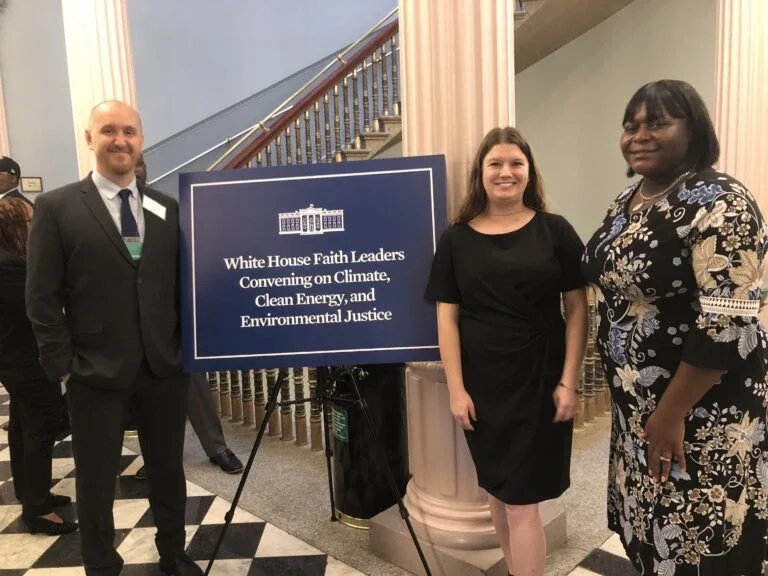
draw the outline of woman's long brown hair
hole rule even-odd
[[[29,227],[29,223],[31,220],[32,210],[27,203],[18,198],[4,198],[0,200],[0,248],[1,248],[26,260],[27,252],[27,243]]]
[[[529,180],[523,195],[523,204],[533,210],[546,211],[546,204],[541,177],[536,166],[530,146],[518,130],[509,126],[503,128],[495,128],[488,132],[481,143],[474,159],[470,173],[467,194],[455,223],[467,223],[485,211],[487,207],[487,195],[482,183],[483,163],[486,156],[496,144],[510,144],[517,145],[526,157],[529,165]]]

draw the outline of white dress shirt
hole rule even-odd
[[[121,218],[120,214],[121,210],[122,202],[119,192],[122,188],[117,185],[100,174],[94,169],[91,177],[119,232],[122,234],[121,225]],[[143,216],[143,211],[141,207],[141,198],[138,192],[137,184],[134,178],[129,185],[124,188],[131,191],[129,202],[130,207],[137,224],[140,238],[143,243],[145,232],[145,224]]]

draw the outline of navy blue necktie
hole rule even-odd
[[[129,201],[132,192],[128,189],[123,189],[118,192],[122,200],[120,213],[121,229],[122,237],[127,238],[139,238],[139,233],[137,223],[131,209]]]

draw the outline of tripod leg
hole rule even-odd
[[[241,479],[230,508],[225,515],[225,524],[223,525],[211,557],[205,571],[205,576],[209,575],[227,530],[232,520],[258,449],[264,435],[270,416],[276,408],[277,402],[277,397],[286,374],[284,370],[280,370],[278,377],[269,391],[268,397],[268,401],[265,408],[265,416],[262,422]]]
[[[423,566],[427,576],[431,576],[431,572],[425,556],[414,530],[407,510],[404,505],[399,493],[394,477],[388,462],[380,440],[371,419],[365,402],[360,391],[357,380],[352,370],[347,371],[353,385],[355,397],[360,407],[365,419],[370,434],[370,438],[378,459],[384,470],[393,495],[396,500],[400,514],[406,525]]]
[[[331,522],[339,521],[336,514],[332,466],[332,462],[333,452],[330,434],[331,418],[329,410],[328,393],[327,388],[329,385],[329,376],[327,367],[317,368],[318,388],[318,399],[322,402],[325,450],[331,511]]]

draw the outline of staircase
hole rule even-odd
[[[395,19],[368,33],[354,49],[337,57],[340,65],[336,70],[318,81],[306,94],[297,94],[290,111],[277,118],[267,118],[259,124],[254,134],[235,144],[220,160],[237,151],[236,155],[224,164],[227,169],[318,162],[334,162],[373,159],[398,144],[402,137],[399,62],[399,22]],[[518,0],[516,4],[515,23],[516,29],[523,25],[540,7],[546,0]],[[397,16],[395,11],[384,20]]]

